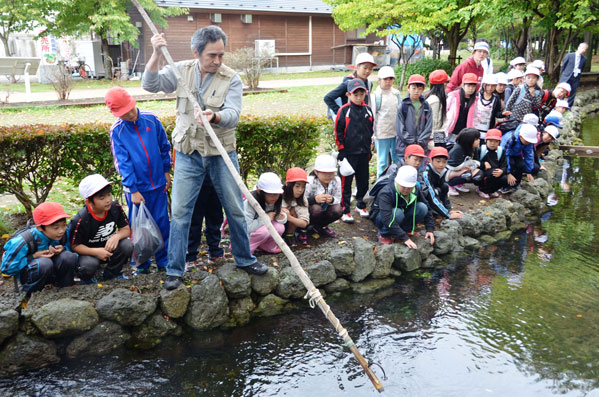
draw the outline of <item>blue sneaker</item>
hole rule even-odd
[[[119,274],[116,278],[117,279],[124,280],[128,280],[129,278],[128,276],[123,274]]]
[[[82,285],[86,285],[97,284],[98,282],[98,280],[96,278],[92,277],[91,279],[87,280],[80,280],[80,284]]]

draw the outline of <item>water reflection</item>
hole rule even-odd
[[[567,174],[568,191],[564,191],[560,172],[554,185],[556,201],[542,223],[530,227],[507,242],[482,249],[473,256],[452,263],[451,268],[419,275],[373,295],[357,296],[345,295],[327,300],[367,358],[382,365],[388,377],[383,382],[388,396],[545,396],[550,394],[598,396],[599,392],[599,269],[596,259],[599,253],[599,184],[599,164],[597,159],[574,159]],[[70,362],[11,379],[0,380],[1,395],[133,395],[272,396],[378,396],[355,361],[342,346],[320,313],[305,308],[286,316],[256,321],[246,327],[228,332],[205,333],[168,339],[159,349],[148,352],[122,351],[113,355]]]

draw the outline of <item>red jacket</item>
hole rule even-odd
[[[480,89],[481,85],[482,78],[484,74],[484,69],[482,65],[477,66],[472,56],[468,58],[468,59],[456,67],[454,71],[446,88],[446,92],[449,93],[453,91],[457,88],[461,86],[462,82],[463,75],[467,73],[473,73],[478,76],[477,92]]]

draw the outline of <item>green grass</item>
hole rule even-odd
[[[76,79],[74,82],[73,90],[96,89],[109,88],[114,86],[131,87],[141,87],[141,80],[133,81],[115,81],[103,79],[99,80],[83,79]],[[25,92],[25,82],[19,82],[14,84],[6,83],[0,83],[0,91]],[[35,82],[31,84],[31,92],[53,92],[54,90],[52,84],[43,84]]]
[[[57,202],[62,205],[67,214],[75,214],[84,203],[79,194],[77,184],[69,178],[59,178],[55,183],[46,201],[52,201]],[[2,219],[6,220],[5,214],[10,213],[24,213],[25,211],[23,205],[18,202],[14,196],[3,196],[0,205],[0,229],[2,226]]]

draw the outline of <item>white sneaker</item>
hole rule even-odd
[[[368,218],[369,216],[369,212],[365,207],[364,209],[356,208],[356,212],[363,218]]]
[[[451,196],[459,196],[459,192],[452,186],[449,186],[448,195]]]
[[[454,187],[457,191],[465,193],[467,193],[471,191],[462,184],[458,184],[460,185],[455,185]]]
[[[349,224],[353,224],[355,221],[351,214],[347,213],[345,214],[343,214],[341,218],[342,221]]]

